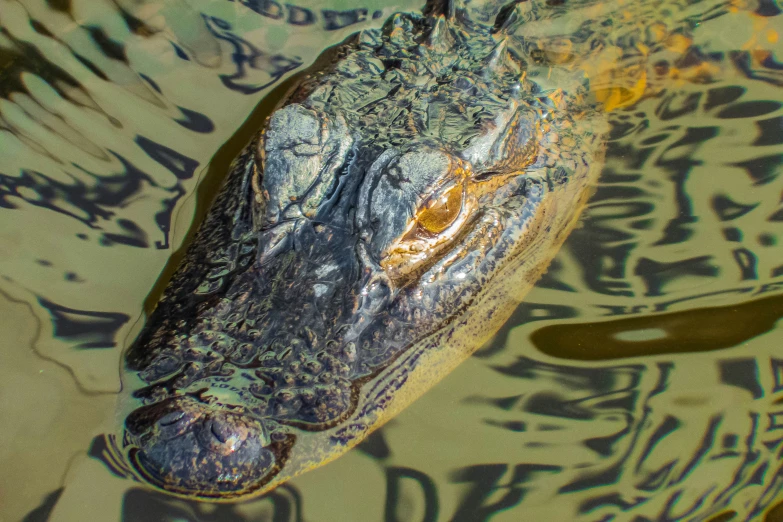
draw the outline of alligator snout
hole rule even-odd
[[[218,409],[189,397],[179,397],[137,409],[126,420],[126,434],[136,447],[131,458],[132,466],[147,479],[166,489],[184,494],[221,497],[250,491],[258,487],[275,464],[276,456],[270,448],[271,440],[262,423],[257,419],[243,413]]]

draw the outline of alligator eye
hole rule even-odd
[[[463,204],[463,191],[462,186],[455,186],[436,197],[429,200],[421,209],[416,217],[418,227],[414,228],[413,231],[417,232],[416,228],[423,230],[430,234],[439,234],[451,226],[460,214]]]
[[[472,197],[465,183],[461,182],[428,199],[418,210],[410,221],[406,231],[382,253],[380,264],[390,277],[395,278],[403,277],[437,260],[453,241],[469,218],[476,206],[476,198]]]

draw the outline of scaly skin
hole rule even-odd
[[[516,2],[500,9],[487,4],[484,12],[430,4],[423,15],[397,14],[380,30],[366,31],[327,53],[314,73],[302,80],[233,165],[223,189],[145,329],[127,355],[120,446],[138,477],[175,494],[223,501],[262,493],[298,474],[336,458],[422,394],[488,339],[501,325],[544,270],[574,224],[601,163],[606,122],[599,100],[589,94],[589,69],[572,63],[577,50],[586,64],[605,50],[592,42],[607,40],[607,27],[579,28],[573,50],[540,46],[563,38],[523,36],[543,8]]]

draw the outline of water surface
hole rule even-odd
[[[112,429],[122,350],[134,338],[176,261],[176,253],[205,209],[229,162],[263,120],[273,102],[257,105],[325,48],[361,28],[379,25],[392,11],[419,9],[417,2],[301,2],[297,6],[258,1],[0,1],[0,332],[0,520],[409,521],[550,520],[782,520],[780,453],[783,449],[783,354],[777,321],[783,313],[783,259],[781,255],[783,124],[778,32],[783,30],[781,6],[772,1],[736,5],[733,12],[702,24],[689,48],[701,63],[660,63],[670,81],[646,98],[613,104],[606,165],[581,222],[543,278],[495,339],[407,410],[348,455],[253,502],[220,506],[179,501],[122,477],[122,463],[113,462],[102,435]],[[714,63],[726,65],[708,81],[685,74]]]

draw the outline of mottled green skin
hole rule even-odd
[[[469,21],[464,11],[441,14],[431,8],[428,16],[395,14],[381,30],[366,31],[330,53],[327,65],[302,81],[235,163],[225,185],[143,333],[127,354],[125,384],[130,390],[121,446],[138,476],[173,493],[223,500],[258,492],[339,455],[428,388],[490,335],[543,269],[581,207],[589,177],[600,154],[600,133],[584,117],[585,76],[578,72],[538,70],[522,45],[511,51],[505,36],[518,14],[504,9],[492,24]],[[461,165],[476,203],[457,230],[402,278],[381,267],[386,249],[403,234],[424,200],[458,181],[455,165]],[[501,274],[518,287],[519,291],[502,289]],[[467,310],[487,319],[465,321]],[[555,92],[546,88],[545,81],[559,85]],[[433,357],[434,345],[446,348]]]

